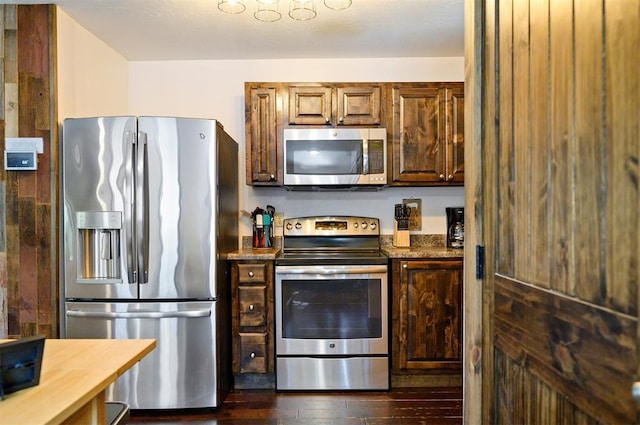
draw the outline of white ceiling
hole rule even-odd
[[[55,3],[77,22],[129,60],[285,59],[296,58],[337,58],[428,57],[463,56],[463,0],[355,0],[349,9],[337,11],[326,8],[321,0],[316,0],[317,17],[309,21],[296,21],[288,17],[288,0],[280,0],[281,20],[271,23],[258,22],[253,16],[255,0],[244,0],[248,7],[244,13],[236,15],[226,14],[217,9],[217,0],[49,0],[0,0],[0,3],[17,3],[22,4]]]

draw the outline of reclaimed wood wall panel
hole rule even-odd
[[[638,311],[638,278],[640,263],[640,194],[638,189],[640,148],[640,3],[634,0],[499,0],[482,0],[484,16],[482,64],[485,83],[482,89],[482,156],[485,202],[483,223],[488,253],[488,279],[483,283],[484,345],[483,386],[489,396],[483,400],[483,420],[488,423],[638,423],[638,409],[629,392],[632,384],[640,374]]]
[[[21,337],[40,334],[50,337],[58,335],[57,310],[57,268],[55,264],[57,232],[56,216],[57,148],[57,119],[55,110],[55,5],[0,5],[1,14],[2,56],[0,75],[2,73],[3,114],[0,118],[0,148],[4,150],[6,137],[43,137],[44,153],[38,155],[38,171],[0,171],[0,184],[3,188],[4,221],[0,255],[3,260],[0,293],[0,337]]]

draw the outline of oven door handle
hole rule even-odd
[[[382,265],[368,266],[355,266],[351,265],[345,266],[276,266],[276,274],[318,274],[325,275],[348,274],[362,274],[387,273],[387,266]]]

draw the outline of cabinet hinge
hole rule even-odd
[[[484,279],[485,257],[485,250],[484,246],[478,245],[476,245],[476,279]]]

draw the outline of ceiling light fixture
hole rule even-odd
[[[257,20],[265,22],[274,22],[280,20],[282,16],[278,9],[281,0],[255,0],[256,4],[254,16]],[[289,15],[292,19],[304,21],[314,19],[317,15],[315,0],[289,0]],[[243,12],[246,8],[245,3],[251,0],[218,0],[218,8],[223,12],[230,14],[238,14]],[[348,8],[352,5],[352,0],[324,0],[324,4],[327,8],[335,10],[343,10]]]
[[[352,3],[352,0],[324,0],[324,2],[325,6],[331,9],[338,10],[342,10],[346,9],[350,7]]]
[[[246,8],[242,1],[234,0],[218,0],[218,8],[225,13],[234,14],[242,13]]]
[[[307,20],[313,19],[317,15],[314,0],[290,0],[290,7],[289,16],[293,19],[302,21]]]
[[[254,13],[254,17],[258,20],[264,22],[274,22],[280,20],[282,15],[278,10],[278,6],[279,0],[256,0],[257,2],[256,10]]]

